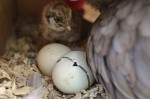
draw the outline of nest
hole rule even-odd
[[[101,84],[95,84],[90,88],[86,90],[83,90],[78,93],[73,94],[69,94],[67,95],[61,92],[55,87],[51,78],[47,76],[42,75],[37,66],[36,60],[37,50],[36,52],[36,47],[32,44],[31,39],[32,38],[26,37],[21,37],[23,38],[14,39],[7,45],[8,49],[0,58],[0,99],[93,99],[98,98],[98,99],[102,98],[103,99],[107,99],[108,97],[103,88]]]

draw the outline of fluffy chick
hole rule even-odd
[[[51,42],[70,43],[74,42],[78,40],[79,40],[81,33],[81,23],[79,15],[77,12],[72,10],[65,2],[61,1],[52,1],[44,7],[42,14],[41,24],[40,25],[39,30],[42,36],[46,39]]]

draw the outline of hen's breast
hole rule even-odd
[[[150,99],[150,93],[149,95],[150,89],[150,46],[150,1],[148,0],[127,0],[122,2],[115,6],[109,6],[99,17],[94,24],[94,25],[91,32],[91,36],[89,37],[87,54],[88,52],[88,61],[91,67],[95,77],[97,81],[103,84],[105,88],[113,99]],[[94,0],[97,1],[101,1],[99,0]]]

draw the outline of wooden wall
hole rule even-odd
[[[8,36],[12,35],[12,30],[13,24],[15,20],[16,14],[16,0],[0,0],[0,52],[2,52],[6,49],[4,49],[6,42],[6,40],[10,37]]]
[[[47,3],[51,1],[52,0],[18,0],[18,14],[20,18],[24,18],[30,16],[32,16],[35,17],[33,16],[37,17],[41,16],[41,12],[43,8]]]
[[[0,53],[4,51],[5,50],[5,46],[7,39],[11,36],[13,32],[13,28],[15,21],[15,19],[19,17],[22,18],[30,16],[41,16],[41,10],[42,10],[44,5],[51,1],[52,0],[0,0]]]

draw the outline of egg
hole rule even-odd
[[[66,54],[58,60],[53,69],[52,74],[52,78],[55,86],[61,91],[67,94],[76,93],[84,89],[86,89],[92,85],[94,81],[94,78],[92,73],[88,65],[87,66],[86,57],[86,53],[82,51],[72,51]]]
[[[40,49],[39,53],[38,51],[37,59],[36,57],[37,63],[39,68],[42,73],[43,74],[49,76],[51,76],[53,67],[54,65],[58,60],[60,58],[65,54],[71,51],[72,50],[68,47],[64,45],[56,43],[51,43],[53,44],[49,44]]]

